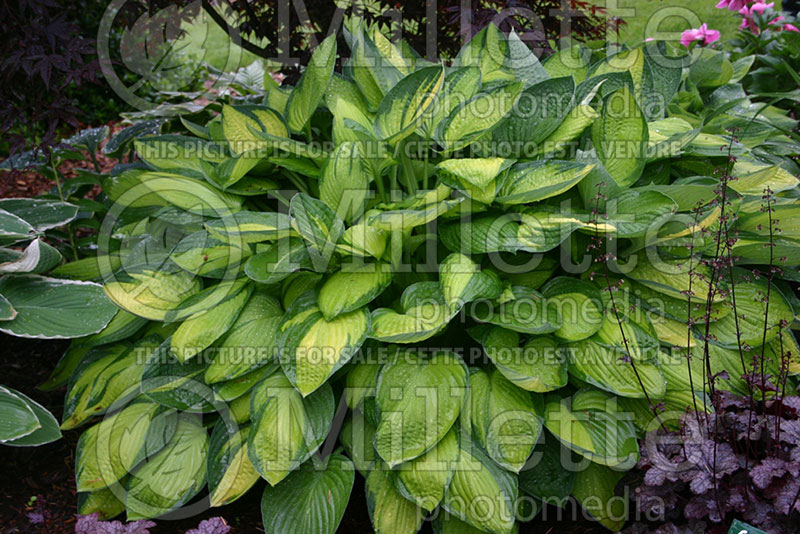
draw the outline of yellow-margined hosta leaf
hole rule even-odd
[[[446,305],[439,282],[419,282],[406,288],[401,297],[401,303],[404,313],[399,313],[393,309],[387,308],[380,308],[373,311],[371,315],[371,329],[368,337],[386,342],[405,343],[414,343],[430,338],[445,328],[455,313]]]
[[[595,166],[576,162],[553,160],[542,160],[526,163],[516,164],[509,169],[505,176],[496,200],[503,204],[525,204],[538,201],[555,196],[571,188],[583,179]]]
[[[170,134],[166,135],[146,137],[134,141],[134,148],[141,159],[155,170],[187,174],[197,177],[203,177],[203,166],[201,161],[208,161],[216,163],[223,161],[227,155],[224,146],[211,141],[202,141],[194,137]]]
[[[459,309],[465,304],[477,299],[490,299],[497,298],[502,290],[501,283],[494,271],[482,271],[480,265],[466,255],[458,253],[454,253],[447,256],[440,265],[439,269],[441,286],[445,302],[452,311]]]
[[[247,437],[250,430],[249,426],[229,429],[224,419],[220,419],[216,424],[212,432],[209,444],[207,467],[210,502],[211,507],[221,506],[231,503],[243,495],[261,478],[250,461],[247,452]]]
[[[419,70],[405,77],[386,94],[377,110],[374,127],[376,134],[385,141],[395,144],[411,134],[420,123],[437,98],[444,82],[445,74],[443,65]]]
[[[367,505],[373,527],[376,534],[416,534],[420,529],[425,518],[426,512],[411,501],[403,497],[393,485],[387,468],[383,466],[371,470],[366,477],[366,490]]]
[[[247,441],[249,458],[259,474],[273,486],[284,479],[315,452],[329,432],[334,413],[334,399],[332,390],[327,384],[304,399],[281,372],[267,378],[258,384],[251,394],[251,426]]]
[[[340,314],[350,312],[368,304],[378,296],[391,284],[392,276],[390,265],[383,263],[370,263],[358,266],[343,265],[341,270],[337,272],[325,281],[320,290],[318,298],[318,306],[327,320],[331,320]]]
[[[326,320],[316,302],[316,297],[313,292],[307,292],[296,299],[289,308],[279,329],[277,341],[281,365],[287,377],[303,396],[307,396],[325,383],[330,376],[352,358],[366,338],[370,322],[370,316],[367,308],[360,308],[350,312],[340,314],[330,320]]]
[[[337,46],[336,35],[329,35],[315,50],[309,61],[309,65],[303,73],[297,85],[293,90],[289,98],[287,106],[287,121],[290,129],[295,132],[301,131],[309,120],[322,100],[334,70]]]
[[[671,157],[678,156],[682,153],[682,149],[692,141],[699,132],[699,129],[693,129],[692,125],[678,117],[670,117],[648,123],[648,161],[658,160]]]
[[[352,462],[341,454],[335,454],[327,458],[325,469],[320,469],[312,462],[307,462],[283,481],[279,487],[266,486],[261,502],[261,512],[266,534],[301,534],[305,533],[326,534],[335,534],[348,503],[354,482],[354,471]]]
[[[520,388],[505,378],[497,368],[489,373],[475,369],[469,374],[470,390],[461,417],[461,424],[474,438],[495,462],[505,469],[517,473],[521,470],[530,455],[542,429],[542,425],[530,393]],[[541,398],[538,399],[541,411]]]
[[[498,158],[471,158],[451,159],[443,161],[437,167],[446,178],[453,176],[458,183],[458,187],[466,192],[477,201],[489,204],[494,201],[497,187],[496,178],[516,161],[512,159]]]
[[[376,451],[389,466],[394,466],[421,456],[441,440],[452,426],[459,414],[465,397],[468,385],[466,366],[456,354],[441,350],[428,358],[411,350],[397,352],[382,368],[378,381],[376,401],[380,413],[375,438]]]
[[[316,291],[323,277],[323,274],[311,272],[298,272],[292,274],[282,282],[280,291],[281,295],[281,303],[284,309],[288,309],[296,299],[308,291]]]
[[[633,95],[627,88],[623,87],[610,95],[606,100],[601,117],[593,125],[592,138],[598,157],[610,175],[619,186],[624,187],[630,186],[640,177],[645,165],[649,138],[646,120]]]
[[[369,181],[368,168],[365,164],[359,143],[346,142],[339,145],[334,152],[323,170],[320,182],[320,199],[324,202],[345,221],[351,221],[357,218],[363,213],[369,192]]]
[[[414,502],[422,508],[430,512],[434,510],[443,499],[445,490],[452,477],[459,452],[458,440],[456,430],[452,429],[432,448],[420,457],[399,466],[390,475],[394,480],[395,485],[400,494]]]
[[[562,318],[562,326],[553,333],[556,337],[570,341],[575,341],[587,338],[594,334],[603,326],[604,318],[603,313],[604,305],[599,291],[596,286],[584,281],[571,277],[557,277],[550,280],[541,290],[548,302],[557,307]]]

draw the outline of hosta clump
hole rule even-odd
[[[799,234],[789,225],[776,237],[761,222],[762,192],[769,187],[788,221],[800,207],[794,199],[796,166],[787,156],[798,149],[782,131],[763,120],[733,141],[726,129],[758,113],[778,113],[753,103],[730,76],[715,76],[713,65],[724,57],[674,57],[659,43],[609,56],[574,48],[540,63],[514,33],[506,39],[491,24],[468,43],[449,67],[430,63],[371,28],[353,27],[346,34],[352,53],[337,73],[335,40],[323,41],[296,87],[271,89],[260,104],[224,105],[211,120],[187,117],[168,134],[142,137],[134,145],[143,162],[107,178],[103,190],[114,206],[99,260],[106,294],[122,309],[106,330],[73,344],[56,374],[69,377],[64,427],[74,427],[103,416],[83,433],[76,458],[81,512],[151,518],[183,506],[207,490],[212,506],[231,503],[255,485],[265,485],[262,511],[267,532],[334,532],[345,510],[357,469],[365,478],[368,510],[377,533],[416,532],[430,515],[438,532],[514,532],[517,522],[533,518],[543,500],[561,505],[572,495],[610,530],[625,522],[625,506],[612,499],[617,481],[641,458],[637,438],[655,422],[674,426],[663,410],[680,413],[703,403],[706,374],[728,371],[718,390],[747,391],[740,359],[764,352],[765,372],[797,371],[797,347],[789,330],[798,304],[779,279],[752,278],[736,264],[723,279],[712,262],[720,233],[740,233],[734,252],[742,266],[768,263],[763,244],[775,244],[775,263],[800,264]],[[719,176],[730,152],[738,156],[733,181]]]

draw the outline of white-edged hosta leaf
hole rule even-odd
[[[204,225],[209,234],[217,239],[239,246],[251,243],[257,243],[289,236],[291,229],[291,221],[287,215],[279,212],[261,212],[241,211],[237,213],[222,218],[208,221]]]
[[[42,426],[32,408],[17,392],[6,387],[0,386],[0,430],[0,442],[4,443],[30,435]]]
[[[17,312],[10,303],[4,296],[0,295],[0,321],[7,321],[16,318]]]
[[[304,399],[281,372],[265,379],[257,385],[251,394],[251,427],[247,442],[248,454],[253,465],[259,473],[270,485],[274,486],[284,479],[315,452],[329,432],[332,422],[335,408],[333,393],[329,385],[325,385]]]
[[[639,179],[645,166],[649,136],[645,118],[634,96],[627,88],[623,87],[610,95],[606,100],[601,116],[593,125],[592,138],[598,157],[610,175],[619,186],[624,187],[629,186]]]
[[[369,193],[369,169],[365,163],[360,143],[346,142],[337,146],[323,170],[320,178],[319,193],[320,199],[326,204],[345,221],[353,221],[363,213]]]
[[[303,73],[297,85],[292,91],[288,99],[286,114],[289,127],[293,132],[300,132],[309,120],[324,97],[328,84],[333,74],[337,51],[336,34],[327,36],[313,52],[306,69]]]
[[[103,329],[113,318],[117,309],[104,293],[101,285],[90,282],[73,281],[44,277],[37,275],[4,276],[0,281],[0,292],[18,314],[13,319],[0,322],[0,331],[20,337],[51,339],[74,338],[96,333]]]
[[[542,160],[525,163],[520,163],[512,166],[506,174],[495,201],[509,205],[531,203],[555,196],[568,190],[579,182],[594,169],[594,165],[588,165],[578,162],[551,160]]]
[[[207,467],[207,475],[210,497],[210,506],[214,507],[228,504],[236,500],[249,490],[261,478],[250,461],[247,452],[247,437],[250,430],[249,426],[237,428],[229,428],[224,419],[219,419],[215,425],[210,438],[209,445]]]
[[[370,318],[368,310],[363,307],[350,312],[340,314],[330,320],[326,320],[317,304],[314,292],[307,292],[299,297],[290,305],[278,330],[277,341],[281,365],[287,377],[304,397],[321,387],[335,371],[339,369],[353,357],[364,341],[369,330]]]
[[[452,477],[459,452],[458,438],[455,428],[452,429],[432,448],[421,456],[394,469],[392,473],[396,487],[401,494],[429,512],[434,510],[443,499],[445,490]]]
[[[32,238],[38,233],[34,227],[18,216],[3,209],[0,209],[0,239],[14,241]]]
[[[376,534],[416,534],[421,527],[426,515],[425,511],[414,503],[401,495],[395,487],[386,468],[377,467],[370,470],[366,477],[366,485],[365,489],[368,509],[373,528]]]
[[[437,99],[445,78],[445,71],[443,66],[436,66],[421,69],[404,78],[393,87],[383,98],[376,114],[374,128],[376,134],[385,141],[394,144],[411,134]]]
[[[61,260],[61,255],[58,250],[37,238],[26,247],[22,253],[17,253],[13,250],[14,259],[0,263],[0,274],[17,273],[33,273],[35,274],[47,272],[58,264]]]
[[[55,200],[32,198],[8,198],[0,200],[0,210],[13,214],[26,222],[38,232],[40,232],[65,225],[76,218],[79,208],[75,204]]]
[[[341,454],[334,454],[326,459],[325,469],[316,466],[314,462],[307,462],[283,481],[278,487],[266,486],[261,502],[262,521],[267,534],[335,534],[348,503],[354,482],[354,471],[352,462]]]
[[[345,263],[340,270],[327,279],[320,289],[318,297],[318,306],[327,320],[331,320],[342,313],[347,313],[367,305],[383,292],[392,282],[392,274],[390,266],[385,263],[367,263],[362,265],[351,266]]]
[[[399,351],[384,365],[379,376],[376,397],[379,415],[375,438],[376,449],[382,459],[392,466],[417,458],[438,443],[452,426],[459,414],[467,391],[468,384],[466,367],[458,356],[446,351],[440,351],[427,358],[413,351]]]

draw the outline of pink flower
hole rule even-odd
[[[752,13],[756,13],[763,14],[766,9],[772,9],[774,6],[774,2],[766,4],[764,0],[759,0],[750,7],[750,14],[752,17]]]
[[[687,30],[681,34],[681,44],[688,48],[693,41],[701,41],[705,44],[710,44],[720,39],[720,32],[716,30],[709,30],[706,23],[703,23],[699,28]]]
[[[715,6],[720,9],[724,9],[726,8],[732,11],[738,11],[746,4],[745,0],[719,0],[721,1]]]
[[[788,23],[783,25],[783,29],[787,31],[800,32],[800,29],[799,29],[795,26],[792,24]]]
[[[773,25],[778,23],[783,20],[784,20],[784,18],[783,16],[779,16],[777,17],[768,23],[769,25]]]

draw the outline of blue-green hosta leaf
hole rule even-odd
[[[292,237],[278,239],[268,250],[256,254],[250,258],[245,266],[245,274],[254,281],[267,285],[274,284],[283,280],[293,273],[301,269],[310,270],[314,268],[306,243],[301,239]]]
[[[307,462],[298,470],[285,479],[279,487],[266,486],[261,502],[262,519],[267,534],[303,534],[307,533],[334,534],[344,514],[354,482],[354,473],[353,464],[345,457],[340,454],[334,454],[327,459],[327,464],[323,470],[311,462]]]
[[[103,286],[90,282],[71,281],[32,275],[21,275],[0,278],[0,292],[18,314],[13,319],[0,322],[0,331],[20,337],[26,337],[46,339],[56,339],[80,337],[99,332],[111,321],[116,312],[116,307],[103,292]]]
[[[500,467],[516,473],[521,470],[537,442],[542,426],[530,393],[518,387],[504,377],[500,370],[496,369],[488,373],[475,369],[469,374],[470,390],[461,417],[461,425]]]
[[[309,120],[324,97],[328,84],[333,74],[337,51],[336,35],[329,35],[314,51],[307,67],[303,73],[297,85],[293,90],[288,100],[286,116],[289,127],[295,133],[301,131]]]
[[[502,290],[500,281],[493,271],[482,271],[480,265],[468,256],[458,253],[454,253],[447,256],[439,266],[440,281],[445,302],[453,312],[470,302],[477,299],[490,299],[497,298]]]
[[[0,264],[0,274],[17,273],[32,273],[37,274],[47,272],[58,264],[61,260],[61,255],[58,250],[38,238],[30,243],[22,253],[8,250],[14,258]]]
[[[434,135],[435,139],[449,152],[463,148],[478,140],[497,126],[500,122],[511,110],[516,103],[521,93],[523,86],[522,82],[516,82],[490,89],[485,92],[479,93],[453,110],[439,125]]]
[[[605,466],[594,463],[590,463],[586,468],[576,473],[572,493],[587,512],[604,526],[614,532],[619,531],[624,525],[627,519],[627,507],[622,500],[615,498],[615,488],[624,475],[624,471],[617,471]]]
[[[579,182],[594,169],[594,165],[588,165],[576,162],[553,160],[543,160],[513,165],[505,176],[496,200],[503,204],[525,204],[538,201],[555,196],[568,190]]]
[[[161,172],[147,172],[139,175],[138,179],[148,189],[172,205],[189,212],[210,217],[221,218],[241,210],[242,199],[237,196],[217,190],[205,182],[179,175]]]
[[[148,457],[147,461],[137,468],[126,481],[125,505],[128,519],[133,519],[157,517],[183,505],[199,493],[206,483],[206,468],[208,445],[208,435],[198,416],[182,414],[178,416],[177,424],[174,433],[163,449]]]
[[[518,286],[513,289],[513,299],[500,302],[482,302],[477,306],[471,307],[470,313],[477,321],[494,324],[520,333],[537,334],[546,334],[555,332],[561,327],[562,319],[556,307],[549,305],[547,301],[540,293],[528,288]]]
[[[452,515],[482,530],[499,534],[512,533],[515,522],[518,491],[516,476],[500,468],[489,458],[466,436],[462,434],[459,456],[455,471],[444,497],[443,508]],[[493,503],[489,506],[478,508],[473,504],[478,502]]]
[[[489,357],[501,373],[515,385],[525,390],[542,393],[560,388],[566,385],[568,379],[566,362],[558,351],[558,342],[547,336],[534,336],[525,345],[520,347],[519,333],[500,327],[491,327],[480,341]]]
[[[7,198],[0,200],[0,209],[17,216],[33,227],[37,232],[41,232],[64,225],[74,220],[78,212],[78,206],[69,203],[54,200],[31,198]]]
[[[403,497],[395,487],[386,468],[379,467],[370,470],[366,477],[366,493],[367,505],[373,527],[376,534],[416,534],[421,527],[426,515],[425,511],[410,500]]]
[[[382,368],[378,381],[376,401],[380,413],[375,438],[376,451],[389,466],[394,466],[421,456],[443,438],[458,416],[467,391],[468,384],[466,367],[458,356],[450,352],[439,351],[427,359],[413,351],[398,351]]]
[[[278,332],[277,342],[281,365],[287,377],[304,397],[321,387],[335,371],[339,369],[352,358],[366,338],[370,324],[370,316],[368,310],[364,307],[345,313],[340,314],[330,320],[326,320],[316,302],[316,297],[313,292],[307,292],[296,299],[287,310]]]
[[[717,87],[722,86],[729,82],[733,75],[733,66],[731,62],[721,50],[708,49],[701,47],[692,50],[692,60],[688,78],[699,87]]]
[[[232,325],[247,302],[253,290],[253,286],[249,284],[210,309],[202,311],[187,318],[174,333],[171,340],[171,349],[179,361],[183,362],[192,358],[210,346],[215,341],[227,332]]]
[[[323,171],[320,181],[320,199],[326,204],[345,221],[351,221],[357,218],[363,213],[369,192],[369,174],[362,155],[359,143],[346,142],[339,145],[333,153]]]
[[[219,419],[215,425],[210,438],[207,465],[207,474],[210,497],[210,505],[213,507],[226,505],[236,500],[249,490],[261,477],[250,462],[247,451],[247,437],[250,430],[249,426],[238,428],[229,428],[224,419]]]
[[[603,325],[604,318],[603,313],[604,305],[599,291],[595,286],[587,282],[571,277],[557,277],[550,280],[541,290],[543,295],[547,298],[549,303],[557,307],[562,317],[562,326],[554,332],[554,336],[568,341],[575,341],[589,337],[598,331]]]
[[[544,417],[545,427],[558,438],[561,443],[573,451],[596,463],[622,469],[629,469],[636,464],[640,455],[634,426],[626,415],[618,409],[616,397],[599,390],[589,389],[581,389],[571,397],[561,397],[556,394],[550,394],[545,398]]]
[[[393,309],[387,308],[378,308],[371,313],[371,326],[369,337],[375,339],[386,342],[405,343],[414,343],[430,338],[444,329],[453,316],[453,311],[446,305],[439,282],[419,282],[406,288],[401,298],[403,313],[399,313]]]
[[[390,285],[392,280],[392,274],[390,266],[384,263],[366,263],[368,264],[350,266],[345,263],[340,270],[327,279],[320,289],[318,297],[318,305],[326,319],[331,320],[340,314],[350,312],[370,303]]]
[[[400,494],[412,501],[422,508],[430,512],[434,510],[443,499],[445,490],[449,483],[453,474],[459,451],[458,439],[456,429],[452,429],[432,448],[421,456],[394,469],[392,473],[395,485]]]
[[[315,452],[329,432],[332,423],[335,407],[333,393],[329,385],[325,385],[304,399],[282,373],[277,373],[260,382],[251,395],[251,427],[247,442],[249,458],[260,475],[274,486],[284,479]]]
[[[610,175],[619,186],[626,187],[631,185],[640,177],[645,165],[649,135],[645,119],[633,95],[627,88],[623,87],[607,98],[600,119],[593,124],[592,138],[598,157]]]
[[[344,224],[342,220],[328,205],[321,201],[303,193],[298,193],[291,200],[289,210],[293,226],[310,245],[308,252],[314,265],[317,270],[326,268],[337,243],[344,233]]]
[[[666,381],[657,366],[646,361],[637,361],[627,356],[625,349],[601,344],[590,339],[569,344],[566,349],[568,357],[570,374],[587,383],[615,394],[625,397],[659,399],[666,393]]]
[[[445,160],[436,167],[447,177],[452,176],[457,181],[458,187],[464,191],[477,201],[489,204],[494,201],[497,190],[496,178],[516,161],[512,159],[498,158],[462,158]]]
[[[376,114],[374,128],[376,134],[385,141],[394,144],[411,135],[423,119],[436,100],[443,86],[445,78],[445,71],[443,66],[436,66],[421,69],[404,78],[387,93],[383,98]]]
[[[491,215],[478,217],[458,223],[443,225],[440,230],[440,237],[445,246],[451,251],[476,254],[481,254],[493,252],[516,252],[524,247],[518,238],[521,216],[514,213],[507,213],[502,215]],[[553,247],[557,246],[557,242]]]
[[[173,311],[179,308],[182,303],[200,292],[201,282],[199,278],[183,271],[171,273],[156,271],[139,274],[131,274],[133,281],[115,281],[107,282],[103,287],[106,294],[113,303],[132,314],[148,319],[162,321]]]
[[[270,108],[260,108],[253,106],[242,106],[238,107],[223,105],[220,123],[224,140],[228,143],[231,150],[236,155],[243,154],[251,150],[264,148],[269,145],[264,143],[264,139],[255,132],[262,132],[278,138],[289,138],[289,133],[287,127],[280,115]]]
[[[523,80],[526,88],[547,80],[550,76],[528,45],[524,43],[513,28],[507,39],[507,65],[517,78]]]

